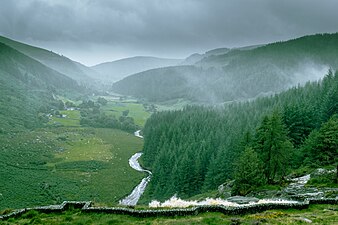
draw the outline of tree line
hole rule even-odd
[[[279,184],[284,182],[286,176],[290,171],[303,166],[316,167],[335,164],[338,157],[338,117],[338,73],[329,72],[321,81],[307,83],[302,87],[298,86],[274,96],[259,98],[254,101],[232,103],[219,107],[188,106],[182,110],[154,113],[146,123],[143,133],[145,138],[143,160],[145,166],[153,171],[153,176],[146,194],[153,199],[164,200],[175,194],[184,198],[215,189],[229,179],[236,179],[233,191],[237,194],[246,194],[256,187],[265,184]]]
[[[100,110],[100,107],[107,104],[107,100],[101,97],[95,102],[91,100],[84,101],[79,105],[81,118],[80,119],[80,123],[82,126],[86,126],[104,128],[111,128],[120,129],[129,132],[133,132],[139,129],[138,125],[136,125],[133,118],[128,116],[129,111],[127,110],[122,112],[122,115],[118,118],[115,117],[115,115],[109,115]]]

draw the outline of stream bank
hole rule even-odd
[[[138,159],[142,156],[143,152],[140,152],[135,154],[129,159],[129,163],[130,167],[140,172],[144,172],[148,174],[149,175],[141,180],[141,181],[133,190],[128,196],[121,200],[119,202],[120,205],[131,206],[135,206],[143,193],[144,193],[145,189],[150,181],[152,173],[148,170],[143,169],[140,165],[138,161]],[[135,136],[139,138],[143,138],[144,137],[140,135],[140,130],[139,130],[134,133]]]

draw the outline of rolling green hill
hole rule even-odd
[[[115,81],[113,82],[120,80],[129,75],[144,71],[151,69],[172,66],[179,64],[183,60],[177,59],[171,59],[161,58],[143,56],[139,56],[135,57],[127,58],[109,62],[101,63],[90,68],[100,73],[100,80]]]
[[[0,42],[0,122],[1,132],[6,132],[13,129],[30,128],[39,126],[40,122],[38,117],[38,113],[41,107],[45,107],[54,103],[53,94],[72,92],[76,92],[80,91],[80,88],[74,80],[54,70],[49,68],[37,61],[6,45]]]
[[[120,93],[146,99],[150,101],[163,101],[178,98],[182,98],[198,102],[204,102],[213,103],[252,98],[259,96],[282,91],[299,83],[304,83],[309,80],[316,80],[324,76],[329,68],[337,69],[338,65],[338,33],[333,34],[320,34],[303,37],[289,41],[270,44],[256,48],[233,49],[225,54],[217,55],[212,55],[204,58],[192,66],[180,66],[156,69],[143,72],[129,76],[113,85],[113,91]]]
[[[94,79],[96,79],[99,75],[93,70],[77,62],[75,62],[66,57],[44,49],[32,46],[12,40],[5,37],[0,36],[0,42],[1,42],[17,50],[30,57],[51,68],[75,80],[81,84],[92,84]]]

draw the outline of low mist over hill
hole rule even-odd
[[[119,93],[147,99],[151,101],[163,101],[178,98],[182,98],[197,102],[209,102],[213,103],[252,98],[285,90],[290,87],[311,80],[316,80],[324,76],[329,68],[337,69],[338,63],[338,33],[333,34],[322,34],[307,36],[284,42],[279,42],[256,48],[233,49],[224,54],[216,55],[211,55],[203,58],[190,67],[182,66],[171,67],[151,70],[132,75],[118,82],[113,85],[113,90]],[[174,86],[169,86],[174,83]]]
[[[0,36],[0,42],[1,42],[13,48],[30,57],[51,68],[75,80],[81,84],[92,85],[94,80],[98,78],[99,75],[93,70],[77,62],[73,61],[66,57],[44,49],[32,46],[22,43]]]
[[[129,75],[148,70],[158,68],[177,65],[183,60],[177,59],[169,59],[152,57],[144,56],[136,56],[138,57],[127,58],[114,61],[110,62],[101,63],[90,68],[100,73],[100,79],[114,82],[120,80]]]

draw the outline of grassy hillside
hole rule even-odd
[[[331,66],[334,69],[338,67],[338,33],[333,34],[321,34],[304,37],[284,42],[279,42],[256,48],[250,48],[242,50],[238,49],[231,50],[225,54],[217,55],[212,55],[203,59],[191,67],[183,66],[171,67],[151,70],[136,74],[128,77],[118,82],[113,85],[113,90],[119,93],[147,99],[151,101],[162,101],[179,98],[183,98],[197,102],[213,103],[251,98],[258,96],[279,92],[299,83],[304,83],[309,80],[316,80],[324,75]]]
[[[96,72],[85,66],[77,62],[75,62],[66,57],[44,49],[32,46],[22,43],[0,36],[0,42],[5,44],[19,51],[32,58],[53,69],[83,84],[89,84],[93,82],[93,81],[98,75]]]
[[[120,80],[129,75],[144,71],[151,69],[172,66],[179,64],[183,60],[177,59],[171,59],[161,58],[142,56],[136,56],[138,57],[127,58],[110,62],[101,63],[90,68],[100,73],[99,79],[103,80],[114,81],[114,82]]]
[[[80,104],[82,98],[97,100],[98,97],[91,96],[83,96],[86,90],[79,86],[76,81],[48,67],[34,59],[0,42],[0,156],[0,209],[13,208],[19,208],[38,205],[59,203],[65,200],[91,200],[98,204],[115,205],[118,201],[131,192],[144,175],[131,169],[127,160],[135,153],[142,149],[142,140],[128,133],[112,129],[81,127],[80,122],[81,116],[79,110],[64,110],[64,103]],[[131,103],[118,100],[114,103],[108,99],[102,113],[110,112],[121,116],[123,111],[130,110],[130,115],[135,116],[139,124],[143,125],[148,113],[144,111],[142,104]],[[63,118],[60,114],[68,116]]]
[[[121,81],[114,84],[113,86],[113,90],[120,93],[146,99],[150,101],[162,101],[181,98],[194,98],[193,93],[194,88],[193,84],[189,84],[189,78],[200,77],[204,75],[203,71],[196,67],[192,66],[178,66],[174,67],[169,67],[158,69],[150,70],[133,75],[125,78]],[[196,91],[197,96],[195,97],[200,97]]]
[[[21,127],[32,128],[38,126],[40,122],[38,116],[38,112],[42,110],[41,108],[52,107],[55,102],[52,95],[61,92],[64,94],[69,93],[75,93],[81,90],[75,81],[60,73],[47,67],[39,62],[4,44],[0,43],[0,93],[1,97],[0,112],[0,117],[1,131],[3,132]]]
[[[20,208],[40,205],[60,203],[65,200],[91,200],[97,204],[112,205],[117,204],[119,200],[131,192],[144,175],[130,168],[128,161],[131,155],[142,149],[142,140],[122,131],[110,129],[88,128],[68,128],[41,129],[28,132],[23,132],[0,135],[0,168],[0,180],[0,210],[8,208]]]

